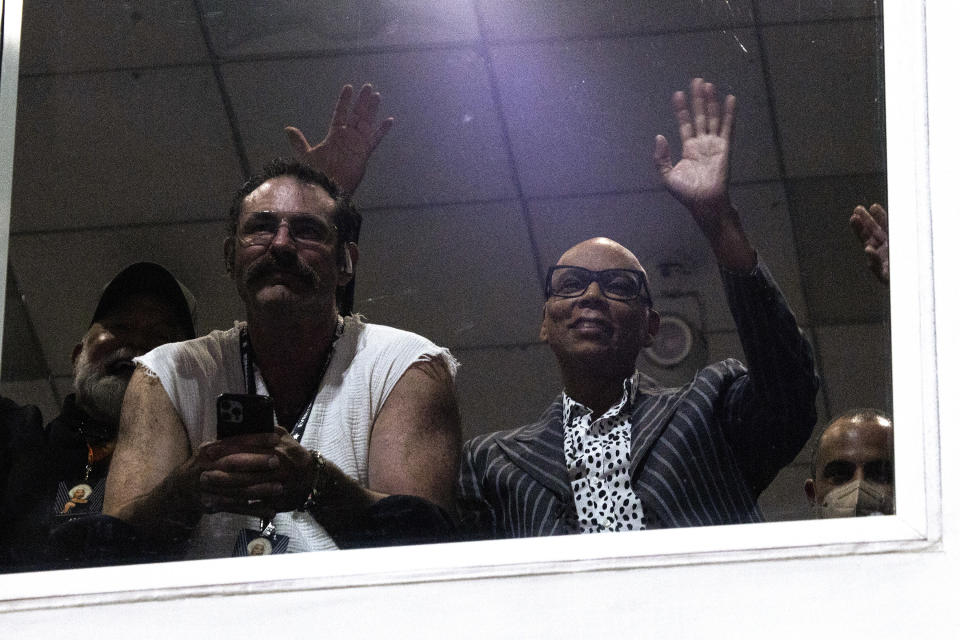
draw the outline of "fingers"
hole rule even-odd
[[[866,244],[870,238],[871,234],[867,226],[866,220],[868,216],[865,209],[861,206],[857,206],[849,219],[849,223],[851,228],[860,242]]]
[[[390,117],[382,122],[373,136],[370,145],[370,150],[373,151],[379,144],[385,135],[389,132],[393,125],[394,121],[394,117]]]
[[[690,98],[693,115],[694,135],[699,135],[707,132],[705,104],[706,90],[706,86],[701,78],[695,78],[691,81],[690,92]]]
[[[872,245],[879,239],[883,231],[877,222],[863,206],[858,205],[854,210],[849,222],[851,227],[861,242],[867,245]]]
[[[336,104],[333,115],[331,120],[330,129],[338,127],[347,126],[349,117],[351,101],[353,94],[353,86],[348,84],[342,88]]]
[[[253,472],[229,472],[218,470],[206,470],[200,476],[200,488],[202,492],[227,497],[250,499],[265,499],[275,497],[282,494],[283,488],[282,484],[274,474]]]
[[[869,245],[864,247],[865,254],[867,258],[869,268],[877,278],[884,282],[889,282],[889,266],[888,253],[878,248]]]
[[[253,516],[265,519],[273,519],[277,510],[276,504],[284,495],[285,476],[290,474],[283,470],[278,450],[284,437],[291,438],[282,428],[270,433],[248,434],[203,443],[198,447],[193,468],[196,495],[200,506],[206,513],[229,512]]]
[[[274,448],[280,443],[280,437],[272,432],[265,434],[252,434],[236,436],[220,440],[202,443],[197,450],[197,456],[200,468],[204,470],[215,469],[227,471],[270,471],[279,468],[279,461]]]
[[[681,144],[690,138],[700,135],[717,135],[728,140],[732,139],[734,130],[736,101],[734,96],[728,95],[721,106],[715,85],[704,81],[700,78],[695,78],[691,81],[688,106],[687,95],[680,91],[674,93],[671,100],[681,139]]]
[[[284,128],[285,133],[289,144],[294,154],[298,159],[303,160],[309,152],[310,146],[302,132],[296,127],[289,126]]]
[[[705,124],[706,126],[706,133],[715,135],[719,134],[721,117],[720,106],[714,85],[710,83],[704,83],[704,87],[706,114]]]
[[[855,208],[849,220],[849,225],[859,240],[864,241],[869,237],[869,233],[865,233],[865,228],[864,217],[865,211],[862,206],[858,205]]]
[[[849,221],[851,227],[862,244],[871,270],[883,282],[889,282],[889,264],[888,237],[885,225],[887,221],[886,213],[882,206],[874,203],[869,211],[862,206],[856,206]]]
[[[694,129],[690,112],[687,107],[687,102],[685,94],[681,91],[673,93],[672,100],[672,106],[677,123],[681,142],[681,144],[694,136]]]
[[[233,453],[218,458],[207,468],[227,472],[273,472],[280,468],[279,458],[273,450],[261,450],[257,452],[243,452]]]
[[[655,139],[654,161],[657,169],[661,176],[664,176],[672,170],[672,161],[668,142],[663,135],[657,135]]]
[[[375,115],[379,107],[380,98],[380,94],[373,91],[373,87],[369,83],[363,85],[351,112],[347,120],[347,126],[356,127],[370,123]]]
[[[884,208],[879,204],[875,203],[870,206],[869,212],[881,229],[885,232],[889,229],[888,224],[888,215]]]
[[[736,104],[736,98],[732,95],[727,95],[724,102],[722,121],[719,133],[719,137],[732,142],[734,136]]]

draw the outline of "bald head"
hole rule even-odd
[[[595,237],[577,244],[566,251],[557,262],[557,265],[578,266],[597,271],[605,269],[622,268],[635,269],[646,273],[642,266],[634,254],[622,245],[611,239],[602,237]]]
[[[810,502],[819,509],[825,508],[829,511],[842,494],[854,506],[857,502],[851,492],[866,489],[869,494],[866,501],[873,504],[873,510],[888,514],[893,512],[893,422],[882,412],[870,409],[858,409],[840,415],[829,424],[819,439],[811,465],[811,478],[805,482],[805,491]],[[865,510],[857,507],[856,511],[858,515]]]

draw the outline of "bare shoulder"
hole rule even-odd
[[[109,515],[119,515],[130,502],[144,495],[162,482],[166,476],[190,457],[190,445],[182,422],[159,379],[143,367],[138,365],[127,388],[122,409],[117,444],[109,470],[103,511]]]
[[[183,430],[182,422],[159,378],[143,366],[138,364],[127,388],[121,413],[118,446],[127,442],[150,441],[154,442],[158,439],[162,439],[164,434]]]
[[[370,489],[390,494],[416,495],[445,506],[451,504],[458,455],[461,443],[460,421],[454,391],[453,377],[444,359],[439,356],[426,356],[417,360],[406,370],[392,390],[374,424],[370,444],[369,467]]]
[[[434,418],[433,420],[418,420],[414,421],[417,426],[427,428],[448,426],[447,413],[458,413],[455,397],[453,376],[447,363],[442,356],[423,356],[408,367],[391,391],[375,424],[380,424],[382,416],[400,413],[407,414],[411,412]],[[459,418],[455,424],[459,428]]]

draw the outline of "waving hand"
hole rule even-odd
[[[673,166],[668,144],[664,136],[657,135],[654,158],[663,183],[670,193],[691,210],[709,209],[726,201],[729,176],[729,151],[733,133],[735,105],[735,96],[727,96],[722,111],[714,85],[696,77],[691,83],[689,107],[684,92],[676,92],[672,98],[672,108],[677,121],[681,140],[681,160]]]
[[[351,195],[359,185],[365,172],[367,162],[375,149],[393,125],[394,119],[389,117],[377,124],[377,113],[380,102],[380,94],[369,84],[364,84],[352,105],[353,87],[347,84],[342,89],[335,107],[326,137],[317,145],[310,145],[303,133],[296,127],[289,126],[284,129],[291,147],[299,160],[330,177],[345,195]]]
[[[685,92],[676,92],[672,98],[672,108],[678,125],[681,142],[681,157],[677,164],[673,164],[668,143],[664,136],[658,135],[655,142],[654,161],[666,189],[689,210],[709,242],[721,265],[731,269],[748,270],[755,264],[756,254],[743,232],[739,217],[729,198],[729,165],[730,149],[733,135],[736,100],[731,94],[726,97],[722,109],[714,85],[696,77],[691,81],[689,106]]]
[[[871,271],[881,282],[889,283],[889,261],[888,218],[887,213],[881,205],[875,203],[870,206],[869,210],[862,206],[856,207],[849,221],[851,227],[863,245]]]

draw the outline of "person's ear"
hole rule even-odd
[[[236,246],[233,237],[226,237],[223,242],[224,264],[225,264],[226,272],[230,277],[233,277]]]
[[[77,359],[82,351],[82,342],[78,342],[73,349],[71,359],[75,365]]]
[[[811,505],[815,504],[816,498],[815,487],[813,479],[807,479],[804,484],[804,490],[809,502]]]
[[[648,347],[652,345],[654,337],[658,334],[660,326],[660,316],[658,312],[651,308],[650,307],[647,312],[646,329],[646,335],[643,346]]]
[[[540,342],[546,342],[548,333],[547,330],[547,304],[545,301],[540,311]]]
[[[358,245],[354,242],[345,242],[343,245],[340,270],[338,277],[338,286],[346,286],[353,279],[358,261],[359,257]]]

